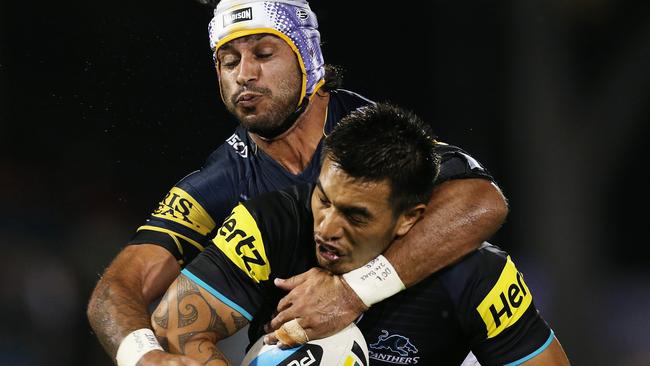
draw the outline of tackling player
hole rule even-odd
[[[266,194],[237,206],[228,217],[210,246],[182,271],[181,275],[171,286],[152,317],[156,334],[168,341],[170,351],[187,355],[207,365],[226,365],[214,343],[232,334],[247,322],[251,322],[249,333],[252,342],[264,333],[261,325],[269,319],[281,295],[272,284],[274,277],[295,275],[315,266],[340,275],[354,270],[364,272],[365,278],[387,279],[395,269],[380,255],[394,239],[406,235],[423,215],[432,194],[438,169],[438,157],[426,126],[414,115],[390,105],[378,104],[354,111],[342,121],[326,139],[322,170],[317,182]],[[470,349],[483,365],[568,365],[568,361],[554,334],[535,308],[531,292],[509,255],[496,247],[485,242],[479,249],[414,286],[369,308],[357,323],[368,343],[371,365],[395,364],[460,365]],[[280,328],[284,342],[304,343],[307,339],[299,318]]]
[[[263,193],[306,182],[314,182],[321,169],[322,138],[348,113],[372,102],[358,94],[338,88],[338,76],[324,66],[316,17],[304,0],[279,1],[223,0],[217,8],[209,29],[210,46],[213,50],[221,95],[225,106],[240,121],[240,126],[207,160],[202,168],[184,178],[174,186],[130,242],[110,264],[94,290],[88,308],[90,324],[109,355],[121,366],[161,364],[172,357],[161,352],[147,352],[159,348],[149,329],[148,305],[162,294],[184,266],[207,246],[231,208],[240,202]],[[345,284],[341,277],[311,272],[301,277],[296,288],[288,295],[290,300],[272,324],[276,328],[289,319],[300,317],[309,337],[314,339],[333,333],[352,321],[367,307],[412,285],[476,248],[499,228],[508,212],[505,199],[481,165],[459,148],[441,145],[436,148],[442,157],[442,169],[433,196],[422,218],[409,234],[396,240],[384,254],[396,271],[387,281],[393,285],[377,287],[379,283],[354,281],[355,272],[351,274],[352,287]],[[309,289],[314,296],[294,296]]]

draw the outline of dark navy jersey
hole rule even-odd
[[[357,324],[366,338],[369,350],[371,365],[414,365],[459,365],[471,349],[483,366],[511,364],[516,365],[543,351],[553,339],[553,333],[534,306],[530,290],[508,254],[493,245],[486,243],[457,263],[438,272],[410,288],[374,305],[362,315]],[[250,321],[249,339],[252,343],[264,334],[262,326],[271,319],[278,302],[286,294],[273,285],[274,277],[286,278],[301,273],[317,265],[310,200],[313,185],[307,184],[269,193],[238,205],[217,232],[212,244],[181,272]]]
[[[129,244],[151,243],[165,247],[174,255],[181,265],[188,263],[205,247],[214,236],[214,230],[219,227],[232,208],[238,203],[263,193],[277,190],[298,184],[315,182],[319,175],[321,164],[322,140],[318,146],[308,166],[299,174],[292,174],[262,150],[257,147],[244,128],[239,126],[231,136],[216,150],[209,156],[203,168],[190,174],[177,183],[162,200],[144,225],[140,227]],[[437,151],[441,156],[441,167],[437,182],[454,179],[479,177],[492,180],[491,176],[477,161],[457,147],[438,143]],[[355,93],[344,90],[335,90],[330,92],[330,97],[324,129],[324,135],[328,134],[342,118],[354,110],[373,102]]]

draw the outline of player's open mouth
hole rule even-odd
[[[244,107],[248,107],[253,105],[259,100],[260,94],[254,93],[241,93],[236,100],[236,103]]]
[[[337,249],[330,245],[323,243],[318,243],[318,251],[321,256],[325,259],[329,261],[335,261],[339,259],[344,255],[337,250]]]

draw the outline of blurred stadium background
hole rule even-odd
[[[326,62],[345,67],[345,87],[379,101],[391,101],[414,110],[433,124],[441,140],[463,147],[490,169],[510,200],[511,212],[507,223],[491,241],[511,252],[534,292],[536,304],[553,327],[574,365],[650,365],[650,244],[646,236],[650,220],[646,173],[650,148],[650,2],[625,0],[433,1],[381,5],[377,2],[315,1],[310,1],[319,18]],[[201,166],[203,159],[229,135],[235,124],[222,107],[208,47],[207,26],[212,11],[190,0],[167,2],[142,1],[72,2],[0,2],[0,238],[3,264],[0,269],[0,365],[112,365],[92,334],[85,317],[85,305],[99,274],[177,179]]]

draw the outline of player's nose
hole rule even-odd
[[[325,241],[332,241],[341,238],[343,230],[340,220],[340,216],[333,209],[325,211],[322,216],[319,224],[317,228],[318,232],[317,234]]]

